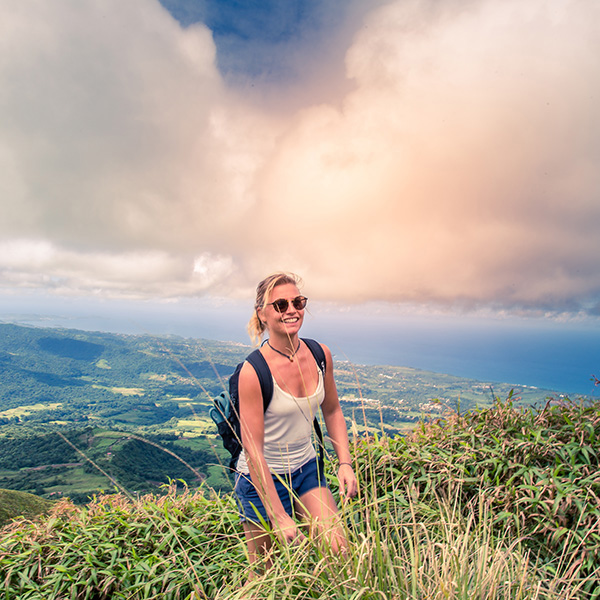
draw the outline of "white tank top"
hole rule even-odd
[[[321,369],[317,368],[319,377],[317,388],[311,396],[297,398],[280,388],[273,378],[274,387],[272,399],[264,415],[264,456],[270,472],[282,474],[295,471],[317,455],[312,442],[313,421],[324,398],[324,384]],[[245,452],[242,450],[237,463],[237,471],[245,474],[249,473]]]

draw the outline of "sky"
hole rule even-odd
[[[39,297],[154,301],[202,298],[250,299],[257,282],[270,272],[281,269],[300,273],[312,298],[344,304],[380,302],[431,309],[592,318],[600,317],[600,77],[600,3],[596,0],[289,0],[162,0],[0,0],[0,297],[9,298]]]

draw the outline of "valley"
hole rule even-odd
[[[213,398],[226,388],[228,376],[252,348],[236,343],[171,336],[128,335],[0,324],[0,488],[23,490],[48,498],[68,496],[77,502],[85,502],[95,494],[119,490],[136,495],[157,490],[175,478],[194,488],[203,482],[219,491],[231,489],[226,470],[227,458],[208,413]],[[341,403],[352,437],[379,432],[395,435],[411,430],[420,419],[438,418],[450,410],[464,411],[493,404],[495,396],[504,399],[512,393],[515,404],[543,404],[548,397],[559,397],[550,390],[471,380],[404,367],[356,365],[336,360],[334,367]]]

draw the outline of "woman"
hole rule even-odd
[[[326,360],[324,376],[308,346],[299,338],[307,299],[299,293],[299,277],[286,273],[275,273],[258,284],[254,314],[248,326],[249,333],[257,341],[268,331],[268,338],[260,350],[269,366],[274,382],[273,397],[265,413],[258,376],[251,364],[245,362],[239,376],[239,402],[243,450],[237,463],[236,492],[241,509],[251,564],[270,549],[271,538],[259,524],[258,512],[284,542],[294,543],[304,537],[293,516],[308,526],[311,533],[326,541],[334,552],[344,551],[347,543],[338,515],[337,506],[317,460],[312,438],[312,423],[320,405],[328,433],[339,462],[338,476],[342,498],[353,497],[357,492],[357,481],[352,468],[346,425],[341,409],[334,380],[331,352],[323,345]]]

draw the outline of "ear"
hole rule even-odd
[[[263,309],[261,308],[257,308],[256,310],[256,314],[259,321],[263,327],[266,327],[266,323],[263,319],[262,317]]]

